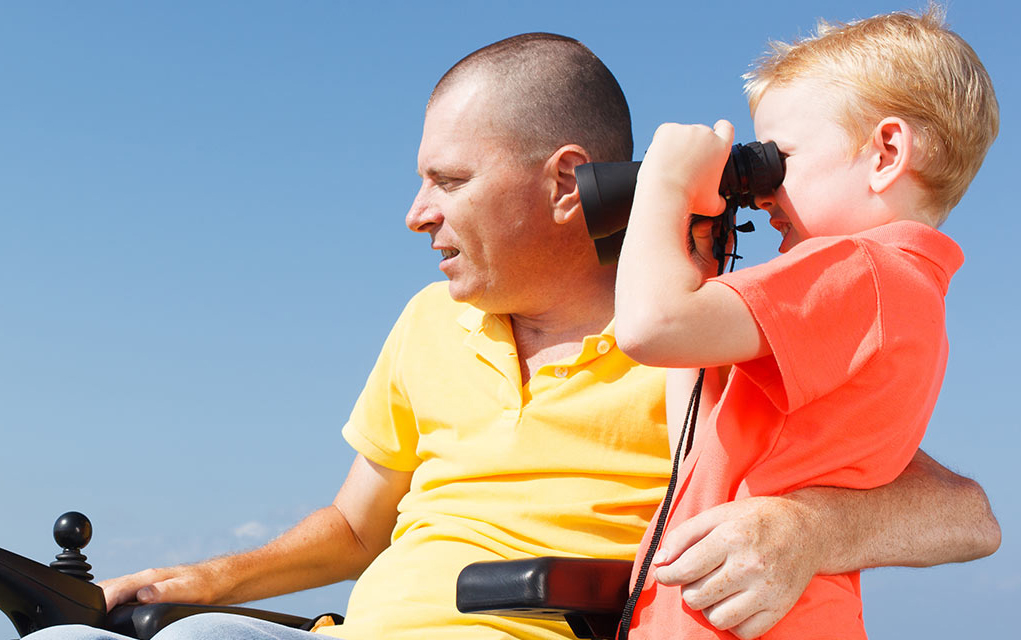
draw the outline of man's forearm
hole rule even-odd
[[[976,482],[953,473],[920,450],[901,476],[888,485],[867,491],[831,488],[810,488],[791,493],[787,497],[802,505],[816,533],[815,541],[821,545],[819,573],[833,574],[879,566],[907,566],[920,567],[971,560],[992,554],[1000,545],[1000,530],[984,491]]]
[[[236,604],[328,584],[359,575],[379,550],[368,550],[356,538],[335,506],[330,505],[311,514],[289,531],[263,547],[247,552],[223,556],[199,563],[147,570],[100,583],[104,589],[108,607],[137,600],[141,602],[182,602],[204,604]]]
[[[365,549],[355,535],[340,512],[332,505],[312,513],[293,528],[263,547],[249,552],[213,559],[208,562],[211,568],[231,576],[225,592],[217,599],[217,603],[226,604],[240,603],[325,585],[347,579],[356,579],[375,556],[376,552]]]
[[[319,586],[358,576],[388,544],[397,516],[397,505],[409,489],[412,473],[389,469],[357,455],[332,505],[314,512],[281,536],[262,547],[248,552],[224,556],[196,564],[148,570],[101,583],[109,607],[137,599],[142,602],[181,602],[207,604],[230,604],[259,599]]]

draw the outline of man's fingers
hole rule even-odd
[[[182,590],[186,586],[181,578],[173,578],[148,585],[138,590],[137,595],[138,601],[144,603],[151,603],[181,601],[185,601],[188,599],[181,594]]]
[[[163,601],[163,591],[162,586],[166,583],[157,583],[152,585],[148,585],[138,590],[136,594],[136,597],[139,602],[146,603],[153,603]]]
[[[740,586],[727,579],[723,566],[721,566],[704,577],[682,587],[681,594],[686,604],[692,609],[698,611],[712,607],[732,596],[740,591]]]
[[[742,622],[730,628],[729,631],[743,640],[752,640],[763,635],[779,622],[784,614],[773,610],[766,610],[754,614]]]
[[[174,575],[171,569],[149,569],[144,571],[126,576],[101,582],[97,585],[103,589],[108,610],[120,604],[133,602],[150,603],[173,601],[188,602],[193,600],[187,596],[186,584],[182,578]]]
[[[717,629],[734,631],[735,628],[740,627],[760,616],[764,619],[769,619],[770,613],[766,608],[766,603],[753,593],[742,592],[731,596],[714,605],[706,608],[702,611],[708,621]],[[768,629],[777,621],[775,619],[762,629]],[[755,624],[748,627],[755,628]],[[753,638],[758,636],[748,636]]]
[[[136,601],[138,591],[156,579],[155,573],[152,569],[138,573],[97,583],[103,590],[108,611],[118,605]]]
[[[707,537],[700,540],[689,547],[680,549],[681,554],[670,553],[675,559],[671,561],[664,561],[656,570],[654,577],[660,583],[670,585],[680,585],[691,584],[707,576],[722,565],[726,559],[726,551]]]
[[[117,585],[107,586],[100,582],[100,586],[103,587],[105,599],[108,611],[121,604],[134,601],[136,590],[124,585]]]
[[[661,545],[661,549],[654,558],[654,563],[660,565],[672,562],[714,530],[719,523],[727,521],[727,505],[721,505],[710,509],[686,520],[666,534]],[[718,561],[704,573],[694,578],[698,579],[719,565]]]

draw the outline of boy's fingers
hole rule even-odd
[[[721,119],[714,124],[713,131],[720,137],[726,140],[728,145],[732,145],[734,137],[734,125],[727,120]]]
[[[700,218],[693,218],[690,229],[691,241],[691,250],[698,263],[710,266],[716,265],[712,252],[714,237],[719,227],[718,218]],[[716,275],[714,271],[707,276]]]

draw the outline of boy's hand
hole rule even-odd
[[[713,254],[713,249],[716,238],[721,232],[721,217],[692,217],[689,239],[689,251],[692,261],[702,274],[703,280],[717,276],[719,272],[720,266],[716,258]],[[727,253],[733,249],[733,239],[727,238]],[[724,261],[725,266],[729,258]]]
[[[687,203],[688,210],[677,213],[694,213],[706,216],[717,216],[723,211],[725,204],[719,193],[719,187],[724,167],[728,159],[734,135],[733,125],[725,120],[719,120],[712,129],[702,125],[663,124],[658,128],[640,169],[638,180],[647,189],[653,186],[665,196],[680,199]]]
[[[716,366],[754,359],[770,353],[769,345],[745,302],[732,288],[706,279],[718,273],[709,247],[712,234],[701,222],[694,224],[692,214],[718,218],[726,206],[719,192],[719,181],[730,152],[734,127],[722,119],[714,128],[668,124],[660,127],[639,172],[631,214],[618,265],[615,298],[617,344],[628,356],[644,365],[674,367]]]
[[[820,560],[814,556],[814,546],[802,543],[812,534],[804,528],[810,517],[798,511],[801,507],[796,501],[779,498],[749,498],[714,507],[684,522],[667,535],[653,560],[654,578],[664,585],[682,585],[682,597],[689,607],[703,612],[710,624],[721,630],[728,630],[743,639],[757,638],[774,626],[794,605],[816,572]]]

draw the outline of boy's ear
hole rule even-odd
[[[570,144],[559,147],[546,161],[546,171],[551,181],[550,198],[555,222],[559,224],[565,224],[582,215],[580,200],[575,172],[577,166],[591,161],[589,154],[580,145]]]
[[[910,173],[913,150],[913,131],[907,122],[897,117],[886,117],[875,127],[870,145],[873,158],[870,174],[870,188],[878,194],[886,191],[902,176]]]

